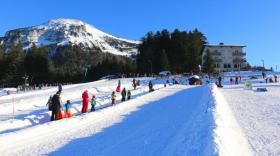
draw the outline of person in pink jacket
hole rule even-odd
[[[83,101],[82,111],[80,112],[85,113],[88,111],[89,97],[88,92],[89,91],[85,90],[82,95],[82,100],[83,98],[82,102]]]

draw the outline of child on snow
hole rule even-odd
[[[97,103],[95,95],[93,95],[91,101],[91,112],[95,111],[96,101]]]
[[[68,118],[72,116],[72,114],[70,110],[71,106],[71,104],[70,100],[67,100],[66,104],[65,105],[65,116],[64,117]]]
[[[70,100],[67,100],[66,104],[65,105],[66,112],[69,112],[70,110],[70,103],[71,105]]]
[[[131,96],[131,92],[132,91],[128,90],[127,95],[127,100],[130,100]]]
[[[115,91],[113,91],[111,96],[112,104],[113,105],[115,105],[116,101],[114,100],[116,100],[116,96]]]

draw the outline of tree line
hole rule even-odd
[[[142,39],[142,44],[139,45],[138,49],[139,53],[135,59],[128,58],[123,56],[119,56],[108,53],[104,53],[96,50],[85,50],[76,45],[70,45],[55,47],[49,46],[39,47],[33,46],[27,50],[23,50],[20,44],[12,46],[8,51],[4,52],[4,48],[0,47],[0,85],[9,86],[16,86],[24,84],[25,79],[28,77],[28,83],[31,85],[36,85],[44,83],[76,83],[96,80],[105,75],[118,74],[126,74],[137,73],[146,74],[157,73],[164,70],[169,70],[176,73],[193,72],[198,72],[201,61],[201,56],[204,46],[207,42],[206,38],[203,33],[196,29],[192,31],[181,31],[177,29],[170,33],[167,29],[160,31],[147,33]],[[212,55],[211,57],[209,53],[206,63],[209,65],[206,65],[207,69],[203,68],[206,71],[212,71],[213,63]]]
[[[76,83],[96,80],[108,74],[123,73],[130,73],[136,71],[136,65],[135,61],[125,57],[97,51],[84,51],[78,46],[67,45],[67,46],[57,47],[56,51],[51,51],[52,47],[40,47],[38,48],[34,46],[27,50],[23,50],[20,44],[12,46],[8,52],[4,52],[4,49],[0,47],[0,87],[15,87],[19,85],[24,85],[26,77],[30,86],[31,85],[58,83]]]
[[[142,73],[148,73],[152,72],[157,73],[161,71],[168,70],[179,73],[190,72],[197,72],[199,69],[199,65],[201,65],[201,55],[205,44],[207,43],[206,38],[203,33],[202,33],[196,29],[192,31],[186,32],[188,31],[181,31],[177,29],[170,33],[168,30],[164,29],[165,30],[155,32],[155,33],[151,32],[147,33],[145,37],[142,39],[142,43],[139,47],[139,53],[137,57],[137,61],[138,71]]]

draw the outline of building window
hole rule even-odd
[[[231,68],[231,64],[224,64],[224,68]]]
[[[220,64],[214,64],[214,68],[220,68]]]
[[[238,64],[234,64],[234,68],[238,68]]]

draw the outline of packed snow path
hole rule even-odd
[[[30,154],[35,155],[43,154],[60,155],[157,155],[216,155],[212,135],[214,122],[212,112],[208,111],[210,94],[207,86],[193,87],[180,86],[176,85],[150,93],[120,104],[114,107],[110,107],[96,112],[72,118],[44,124],[22,130],[15,133],[9,133],[0,137],[1,155],[19,154],[24,155]]]
[[[205,113],[206,105],[202,105],[201,100],[208,100],[204,93],[206,87],[196,87],[181,91],[180,91],[171,96],[166,97],[157,101],[152,102],[148,105],[141,106],[138,111],[128,116],[119,124],[106,129],[102,133],[84,138],[71,141],[69,144],[50,154],[53,155],[66,155],[70,154],[77,155],[140,155],[204,155],[214,153],[213,149],[210,126],[213,121],[210,114]],[[186,88],[184,87],[174,87],[162,90],[160,94],[167,94]],[[160,95],[156,93],[152,93],[149,97]]]
[[[280,105],[280,89],[279,84],[253,84],[254,91],[248,90],[244,90],[242,85],[229,85],[220,90],[224,96],[238,122],[245,134],[247,140],[248,140],[251,147],[254,155],[280,155]],[[268,90],[268,92],[256,92],[256,88],[265,86]]]

